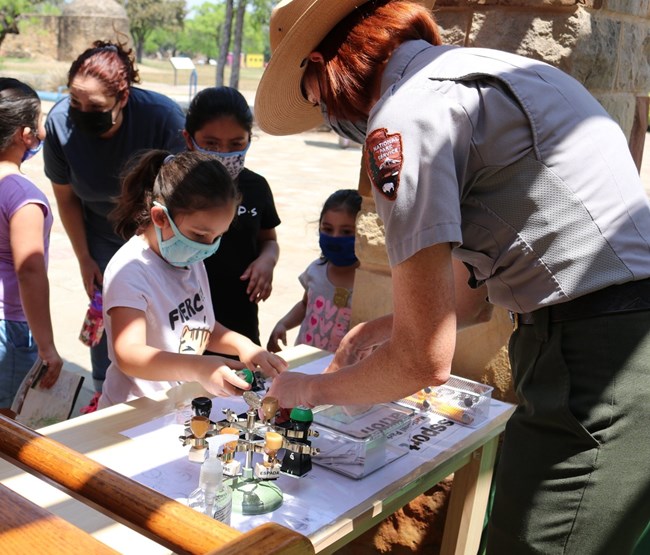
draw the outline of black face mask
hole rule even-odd
[[[346,120],[340,120],[328,113],[325,103],[321,101],[320,106],[321,112],[324,119],[339,136],[349,139],[354,142],[361,144],[365,143],[367,128],[367,121],[361,120],[354,122]]]
[[[91,111],[87,112],[82,111],[77,108],[70,106],[68,114],[73,124],[78,130],[87,135],[97,137],[102,135],[112,128],[115,123],[113,119],[112,112],[115,106],[108,111],[100,112]]]

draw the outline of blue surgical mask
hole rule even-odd
[[[367,121],[361,120],[354,122],[346,120],[338,119],[327,111],[325,103],[321,101],[320,104],[321,113],[324,119],[337,134],[342,137],[363,145],[365,142],[367,131]]]
[[[334,265],[343,267],[355,264],[358,260],[354,253],[355,235],[334,237],[321,232],[319,235],[319,245],[325,258]]]
[[[224,153],[202,149],[192,137],[192,144],[197,151],[210,155],[217,159],[226,169],[233,180],[236,179],[244,167],[245,160],[245,156],[250,146],[250,141],[246,148],[240,151]]]
[[[200,243],[189,239],[182,234],[173,221],[166,207],[155,201],[154,205],[162,208],[167,217],[173,232],[174,236],[167,240],[163,240],[161,230],[158,226],[154,225],[161,256],[170,264],[177,267],[185,267],[203,260],[207,258],[216,252],[220,246],[221,236],[216,239],[213,243],[209,244]]]
[[[27,161],[40,152],[43,146],[43,141],[39,139],[39,143],[37,147],[26,149],[21,160],[21,163]]]

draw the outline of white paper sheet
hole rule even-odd
[[[371,500],[389,484],[403,480],[416,468],[455,446],[500,414],[510,409],[512,405],[492,400],[490,406],[490,417],[486,422],[470,428],[433,414],[417,413],[411,435],[411,448],[407,454],[360,480],[351,479],[324,468],[314,465],[312,471],[300,478],[283,475],[275,482],[285,495],[282,506],[273,512],[254,516],[244,516],[233,511],[231,525],[243,532],[270,521],[281,524],[308,536],[314,534],[340,516],[366,501]],[[172,498],[182,501],[198,486],[200,465],[188,461],[189,447],[183,447],[179,438],[184,432],[183,422],[189,417],[186,409],[121,432],[138,443],[138,452],[150,453],[148,457],[134,456],[121,461],[114,469]],[[244,413],[248,408],[241,398],[214,398],[211,419],[215,421],[223,420],[223,410],[229,408],[237,413]],[[325,357],[295,369],[300,372],[319,373],[327,366],[331,357]],[[254,461],[259,462],[261,455],[255,454]]]

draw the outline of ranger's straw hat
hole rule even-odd
[[[311,129],[323,123],[319,107],[314,106],[303,97],[300,85],[309,55],[336,25],[356,8],[364,4],[367,0],[282,0],[272,11],[270,22],[270,43],[272,56],[257,89],[254,114],[257,123],[263,131],[275,135],[287,135]]]
[[[320,108],[310,103],[303,97],[300,85],[309,56],[336,25],[359,6],[365,4],[368,0],[282,0],[272,11],[270,22],[270,43],[272,56],[259,84],[256,94],[254,116],[262,131],[275,135],[287,135],[311,129],[323,123]],[[414,0],[432,9],[435,0]]]

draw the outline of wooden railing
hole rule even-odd
[[[71,555],[92,553],[98,555],[116,555],[118,552],[106,546],[85,532],[75,527],[63,519],[32,503],[10,489],[0,484],[0,551],[4,554],[43,553],[50,555]]]
[[[308,538],[277,524],[269,523],[243,533],[179,503],[104,466],[54,440],[40,434],[5,416],[0,414],[0,457],[55,486],[64,492],[176,553],[192,555],[232,555],[236,554],[257,555],[300,555],[314,553],[314,548]],[[20,552],[31,552],[32,541],[41,541],[42,549],[34,551],[45,553],[77,553],[76,546],[84,542],[99,543],[89,535],[2,486],[0,490],[0,522],[7,523],[0,526],[0,553]],[[11,534],[13,527],[26,526],[30,523],[40,522],[44,526],[33,526],[29,533]],[[101,543],[101,550],[85,549],[85,553],[115,553]],[[24,549],[17,549],[15,542],[20,542],[22,537],[25,542]],[[56,540],[62,543],[60,551],[53,544]]]

